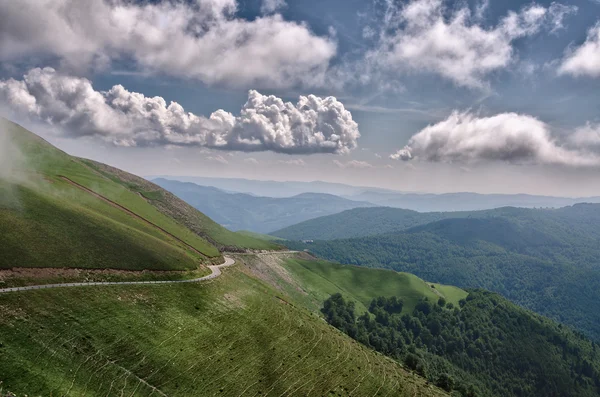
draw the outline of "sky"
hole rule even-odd
[[[171,0],[85,0],[0,0],[0,114],[38,133],[70,154],[99,160],[140,175],[170,175],[232,177],[267,180],[327,181],[421,192],[527,193],[567,196],[600,196],[600,1],[432,0]]]

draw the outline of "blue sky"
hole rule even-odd
[[[159,174],[239,177],[284,180],[323,180],[415,191],[519,192],[575,196],[600,194],[600,27],[600,2],[589,0],[555,2],[415,0],[398,1],[274,0],[202,0],[182,2],[145,2],[92,0],[86,5],[70,0],[23,1],[0,4],[0,103],[2,114],[35,130],[69,152],[103,161],[142,175]],[[168,107],[172,100],[181,106]]]

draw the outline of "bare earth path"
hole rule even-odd
[[[0,293],[22,291],[42,289],[52,288],[67,287],[99,286],[114,285],[134,285],[157,284],[186,283],[191,283],[204,281],[216,278],[221,275],[221,268],[235,264],[235,260],[224,255],[225,262],[220,265],[214,265],[208,266],[212,273],[206,276],[194,279],[184,280],[154,281],[122,282],[96,282],[70,283],[52,284],[32,286],[16,287],[0,289]]]

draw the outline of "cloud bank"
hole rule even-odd
[[[582,45],[567,53],[563,59],[559,69],[559,74],[567,74],[575,76],[579,76],[600,77],[600,22],[588,31],[587,39]]]
[[[0,80],[0,100],[16,113],[53,125],[70,137],[95,136],[119,146],[194,146],[215,149],[251,152],[256,151],[270,151],[289,154],[329,153],[344,154],[356,148],[360,135],[357,124],[343,104],[333,97],[301,96],[295,105],[277,97],[263,95],[253,90],[249,91],[248,100],[237,117],[223,110],[216,110],[208,118],[188,112],[177,102],[168,103],[161,97],[145,97],[142,93],[130,92],[119,84],[104,92],[96,91],[88,79],[58,73],[51,68],[29,70],[22,80]]]
[[[237,0],[215,0],[140,2],[121,0],[20,0],[16,1],[0,1],[0,63],[45,58],[58,58],[63,65],[80,70],[91,67],[98,68],[106,67],[114,60],[133,60],[138,67],[145,71],[162,73],[167,75],[198,79],[208,84],[218,84],[237,87],[283,88],[298,85],[320,84],[331,60],[337,52],[336,43],[332,38],[317,36],[304,24],[284,20],[280,14],[264,15],[253,20],[247,20],[236,16]],[[266,0],[263,5],[270,14],[283,5],[284,1]]]
[[[514,60],[513,40],[533,35],[544,29],[555,32],[563,28],[563,21],[566,16],[577,12],[577,7],[553,3],[549,8],[533,3],[517,12],[511,11],[495,26],[488,29],[481,24],[482,15],[479,11],[473,16],[467,5],[452,11],[447,10],[444,0],[414,0],[399,6],[390,1],[380,30],[377,48],[367,53],[367,59],[372,68],[386,70],[390,72],[420,72],[425,71],[437,74],[459,86],[474,88],[486,87],[486,77],[493,72],[508,67]]]
[[[427,161],[438,162],[474,163],[480,161],[501,161],[519,164],[550,164],[570,166],[600,166],[600,156],[583,148],[586,146],[577,145],[572,142],[560,142],[551,135],[549,125],[531,116],[512,113],[504,113],[489,117],[479,117],[470,113],[454,111],[447,119],[423,129],[410,139],[407,146],[390,156],[391,159],[409,160],[416,158]]]

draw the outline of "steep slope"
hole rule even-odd
[[[213,187],[196,185],[192,183],[161,179],[155,179],[153,182],[166,189],[207,215],[217,222],[232,230],[247,230],[262,233],[267,233],[305,220],[335,213],[352,208],[374,206],[370,203],[353,201],[332,195],[316,193],[305,193],[290,197],[282,198],[262,197],[239,193],[229,193]]]
[[[334,293],[341,293],[355,300],[359,311],[366,311],[372,299],[381,296],[390,297],[395,296],[401,298],[404,302],[404,312],[411,312],[419,301],[425,298],[434,301],[444,297],[448,302],[458,305],[459,300],[466,297],[467,293],[459,288],[445,285],[429,283],[409,273],[402,273],[381,269],[371,269],[362,267],[340,264],[319,260],[304,253],[293,253],[285,255],[278,253],[244,257],[244,261],[256,275],[283,291],[315,312],[319,312],[323,301]]]
[[[222,226],[213,219],[165,189],[156,184],[144,179],[109,166],[89,160],[81,160],[86,164],[104,175],[108,178],[136,192],[163,214],[174,219],[223,250],[236,250],[240,248],[257,249],[279,249],[278,245],[244,234],[233,232]]]
[[[315,241],[309,244],[287,241],[289,247],[297,249],[308,249],[314,254],[329,260],[372,267],[383,267],[414,274],[425,279],[466,288],[483,288],[500,293],[513,301],[539,313],[578,328],[596,339],[600,339],[600,241],[594,234],[594,220],[597,215],[593,215],[587,206],[576,206],[564,211],[571,213],[581,211],[570,223],[555,223],[546,219],[542,222],[524,218],[468,218],[448,219],[417,227],[404,232],[359,238],[325,241]],[[582,220],[585,213],[589,221]]]
[[[246,267],[240,263],[226,269],[220,277],[204,284],[70,288],[0,294],[0,389],[4,392],[32,395],[102,396],[111,395],[142,396],[258,395],[275,396],[285,395],[296,396],[316,395],[363,396],[383,395],[406,396],[442,396],[446,394],[392,360],[367,349],[328,325],[284,293],[246,273]]]
[[[600,393],[600,354],[595,343],[561,325],[516,306],[497,294],[479,290],[470,292],[467,298],[460,301],[460,308],[450,307],[444,302],[436,303],[421,301],[410,315],[396,313],[397,300],[379,298],[370,305],[370,312],[359,316],[355,314],[354,303],[336,294],[324,303],[324,312],[329,322],[364,344],[391,357],[399,359],[426,376],[431,381],[448,391],[454,390],[464,396],[563,396],[567,397],[596,396]]]
[[[0,230],[0,245],[3,251],[0,257],[0,268],[31,267],[57,267],[143,269],[195,269],[200,261],[207,262],[220,257],[219,248],[229,244],[242,248],[272,248],[273,244],[227,231],[184,203],[175,201],[168,209],[186,211],[197,225],[205,225],[205,234],[189,229],[184,222],[143,196],[169,197],[168,193],[156,186],[151,190],[146,190],[140,178],[109,167],[72,157],[54,147],[39,137],[15,124],[2,119],[0,127],[0,139],[2,154],[2,172],[0,176]],[[138,182],[127,185],[120,178]],[[99,172],[100,166],[110,171]]]

